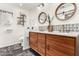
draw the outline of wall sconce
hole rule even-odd
[[[45,4],[44,3],[40,3],[37,7],[39,9],[45,6]]]

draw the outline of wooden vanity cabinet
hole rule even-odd
[[[29,36],[30,34],[30,41],[29,39],[30,45],[30,47],[41,55],[45,56],[43,55],[50,56],[75,56],[76,54],[76,37],[65,36],[61,35],[48,34],[42,33],[40,33],[36,32],[38,33],[34,32],[30,32]]]
[[[46,50],[45,43],[46,45],[45,40],[45,34],[39,33],[38,34],[38,51],[41,55],[45,55],[45,48]]]
[[[29,41],[30,47],[36,51],[38,50],[38,44],[37,33],[33,32],[30,32],[29,35],[30,37],[29,38],[30,40]]]

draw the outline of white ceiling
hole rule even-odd
[[[32,9],[37,7],[41,4],[39,3],[22,3],[22,5],[21,7],[25,9]],[[11,3],[9,4],[16,7],[20,7],[20,5],[21,3]]]

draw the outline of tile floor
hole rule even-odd
[[[24,50],[22,50],[22,48],[21,44],[15,44],[13,45],[1,48],[0,49],[0,56],[35,56],[35,55],[30,49]]]
[[[0,56],[36,56],[32,53],[34,52],[32,52],[28,49],[23,51],[22,49],[12,50],[13,51],[7,50],[7,48],[1,50],[0,48]]]

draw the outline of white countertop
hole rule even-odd
[[[60,35],[73,37],[77,37],[79,33],[75,32],[69,33],[57,32],[53,32],[41,31],[29,31],[31,32],[35,32],[42,33],[51,34]]]

